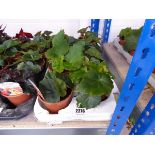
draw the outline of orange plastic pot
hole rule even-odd
[[[18,95],[10,96],[1,95],[8,99],[11,103],[17,106],[30,99],[32,96],[31,94],[22,94]]]
[[[58,114],[58,111],[67,107],[70,103],[72,99],[73,93],[72,91],[64,100],[57,102],[54,103],[48,102],[44,100],[38,95],[38,101],[40,105],[44,108],[50,112],[48,113],[54,114]]]

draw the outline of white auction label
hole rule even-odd
[[[84,114],[86,112],[86,108],[77,108],[75,109],[76,111],[75,110],[76,114]]]

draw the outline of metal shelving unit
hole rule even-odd
[[[143,29],[136,51],[131,63],[125,80],[119,97],[118,102],[108,129],[102,128],[82,128],[84,129],[78,128],[55,128],[51,130],[51,128],[43,129],[35,129],[13,130],[15,129],[7,130],[0,130],[0,134],[57,134],[101,134],[106,132],[107,135],[115,135],[120,134],[122,129],[124,126],[137,102],[137,101],[149,78],[155,66],[155,51],[154,53],[155,47],[155,20],[153,19],[151,20],[146,20]],[[154,115],[155,109],[155,95],[153,95],[149,102],[136,123],[132,129],[130,133],[131,135],[138,134],[155,134],[155,119]],[[108,42],[109,35],[110,31],[110,28],[112,20],[110,19],[104,19],[104,25],[102,39],[101,43],[105,43]],[[98,19],[91,19],[91,31],[98,33],[100,20]]]
[[[120,134],[121,131],[129,117],[134,107],[135,107],[139,97],[145,86],[155,66],[155,51],[154,53],[155,47],[155,20],[153,19],[151,20],[146,20],[143,28],[142,33],[137,46],[136,51],[131,63],[125,80],[119,97],[118,102],[111,121],[106,134],[115,135]],[[153,116],[154,110],[155,96],[153,96],[142,113],[135,125],[131,131],[130,134],[154,134],[155,132],[155,122],[154,124],[155,119],[154,114]],[[108,36],[105,32],[106,27],[104,28],[103,39],[103,43],[108,41]],[[110,23],[112,21],[107,19],[104,23],[106,24],[109,20]],[[109,26],[108,29],[108,33],[109,35],[110,28]]]

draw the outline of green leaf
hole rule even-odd
[[[5,50],[5,46],[4,45],[0,45],[0,53],[1,53]]]
[[[52,79],[56,78],[56,77],[55,73],[51,71],[47,71],[44,78],[47,79]]]
[[[85,47],[86,43],[84,39],[82,39],[78,40],[75,44],[77,44],[81,46],[83,46],[83,49]]]
[[[6,56],[15,56],[18,50],[14,47],[10,49],[5,52]]]
[[[144,26],[140,27],[140,28],[135,30],[134,34],[140,37],[143,27]]]
[[[83,61],[84,56],[83,53],[84,47],[83,42],[79,42],[81,43],[77,43],[70,47],[69,51],[65,58],[66,60],[67,61],[71,64],[77,64],[77,65],[82,63]]]
[[[73,88],[74,86],[74,85],[69,77],[69,75],[68,74],[64,72],[65,73],[57,73],[55,74],[57,78],[58,78],[64,81],[66,84],[68,88]]]
[[[64,69],[66,70],[73,71],[78,70],[81,66],[81,64],[75,64],[77,63],[74,64],[64,61]]]
[[[91,95],[91,96],[95,95],[96,96],[101,95],[108,94],[112,91],[113,87],[113,83],[110,76],[108,74],[104,73],[100,73],[96,70],[91,69],[91,70],[87,72],[77,87],[77,91],[80,92],[81,92]]]
[[[105,61],[103,59],[101,62],[97,59],[94,57],[92,57],[89,62],[89,67],[90,69],[93,68],[91,69],[96,70],[100,73],[110,73],[107,65]]]
[[[19,63],[17,66],[17,70],[23,70],[25,63],[23,62]]]
[[[17,70],[23,71],[26,72],[31,72],[32,71],[34,73],[39,73],[41,71],[41,67],[39,65],[35,64],[32,64],[34,63],[27,61],[29,62],[22,62],[17,65]]]
[[[53,79],[56,86],[57,91],[58,91],[60,96],[63,97],[66,95],[67,86],[65,82],[66,76],[65,79],[61,78],[61,76],[58,76],[59,74],[62,75],[62,74],[50,71],[48,71],[45,75],[45,79]]]
[[[50,79],[49,78],[47,79],[42,80],[39,85],[39,87],[43,95],[48,102],[56,102],[60,101],[60,97],[62,97],[66,96],[67,90],[66,92],[67,88],[67,87],[64,81],[58,78],[54,78],[54,77]]]
[[[54,48],[49,48],[46,53],[46,56],[49,61],[51,59],[57,57],[57,55],[56,55],[54,50],[52,49]]]
[[[131,29],[130,27],[128,28],[122,29],[119,34],[120,39],[121,37],[125,37],[124,38],[126,42],[124,46],[123,45],[124,50],[128,52],[129,53],[134,50],[135,50],[137,45],[138,41],[139,38],[143,27],[141,27],[138,29]]]
[[[4,64],[4,60],[2,59],[0,59],[0,66],[2,67]]]
[[[35,36],[33,41],[34,43],[38,43],[44,40],[44,38],[43,37],[38,35],[39,36]]]
[[[55,102],[56,102],[60,101],[60,97],[59,93],[56,88],[55,81],[52,79],[46,79],[42,80],[39,84],[39,88],[43,95],[46,101],[54,103]]]
[[[70,36],[69,35],[68,40],[69,45],[71,45],[76,42],[77,39],[73,38],[75,37]]]
[[[98,72],[102,73],[106,72],[110,72],[109,71],[105,62],[103,60],[102,62],[98,64],[97,68]]]
[[[55,71],[60,73],[64,71],[64,65],[63,64],[64,56],[60,56],[59,58],[55,58],[51,59],[51,62],[53,71]]]
[[[90,60],[90,62],[93,62],[95,64],[99,64],[100,62],[100,60],[94,57],[91,57]]]
[[[89,44],[92,42],[99,43],[100,42],[100,38],[98,38],[97,33],[93,32],[87,31],[85,35],[85,41]]]
[[[123,48],[128,52],[132,51],[130,50],[135,50],[138,42],[139,36],[131,35],[129,36],[128,36],[125,38],[126,42],[126,43]]]
[[[3,44],[5,47],[5,49],[7,49],[15,46],[19,44],[19,42],[15,40],[9,39],[11,40],[7,40],[3,42]]]
[[[58,57],[64,55],[68,52],[69,48],[69,45],[66,38],[65,37],[64,31],[63,30],[61,31],[57,34],[55,35],[52,41],[53,47],[52,49],[47,52],[47,57],[49,55],[50,57],[50,52],[54,54],[51,54]]]
[[[23,52],[23,54],[24,54],[22,58],[24,62],[25,61],[35,61],[40,59],[41,57],[41,53],[40,55],[38,51],[29,50],[28,52]]]
[[[41,67],[37,64],[30,65],[29,63],[29,69],[33,71],[31,72],[38,73],[41,71]]]
[[[83,77],[87,71],[87,68],[82,68],[80,69],[69,73],[71,74],[69,76],[73,83],[77,83],[80,82],[80,81]]]
[[[33,47],[38,46],[38,44],[36,44],[34,40],[29,41],[31,42],[27,42],[20,45],[21,49],[27,50]]]
[[[38,49],[45,49],[45,48],[49,49],[50,47],[50,41],[49,40],[45,40],[41,42],[40,42],[38,46]]]
[[[119,34],[120,37],[125,37],[125,38],[130,35],[132,35],[133,31],[132,31],[131,27],[127,27],[127,28],[121,30]]]
[[[67,92],[67,90],[66,92],[67,88],[66,83],[62,80],[58,78],[55,79],[56,88],[59,93],[60,96],[62,97],[66,96]]]
[[[100,51],[99,51],[94,47],[89,48],[86,52],[86,54],[88,54],[90,56],[103,60],[102,56],[101,55]]]
[[[67,40],[65,38],[64,30],[61,30],[60,32],[55,35],[52,41],[54,47],[56,47],[57,45],[57,47],[61,45],[62,44],[66,44],[67,46]]]
[[[78,95],[76,99],[77,101],[77,106],[80,108],[84,108],[88,109],[93,108],[99,105],[101,101],[101,96],[90,96],[87,94],[82,94]]]

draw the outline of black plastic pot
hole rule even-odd
[[[31,90],[31,93],[32,97],[28,100],[17,106],[16,106],[13,104],[6,98],[2,96],[0,96],[0,108],[3,108],[1,112],[0,113],[0,120],[11,120],[18,119],[22,118],[26,116],[33,111],[33,108],[36,100],[37,94],[33,87],[29,84],[31,83],[26,82],[25,84],[29,85]]]

